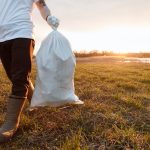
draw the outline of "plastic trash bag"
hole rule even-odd
[[[35,84],[35,88],[31,102],[30,109],[31,107],[44,106],[48,106],[55,107],[70,103],[73,104],[83,104],[75,94],[74,91],[74,73],[76,62],[76,60],[71,48],[69,41],[59,32],[54,30],[44,39],[38,52],[36,56],[37,72],[36,80]]]

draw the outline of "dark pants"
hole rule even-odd
[[[11,80],[12,84],[12,90],[11,95],[22,97],[27,97],[28,90],[30,77],[32,61],[33,52],[34,48],[34,40],[25,38],[17,38],[15,39],[3,42],[0,42],[0,57],[4,68],[9,79]]]

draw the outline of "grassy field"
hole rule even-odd
[[[78,62],[76,70],[75,79],[76,94],[86,103],[82,106],[73,106],[62,109],[50,108],[44,108],[31,112],[24,111],[23,113],[19,130],[16,135],[12,140],[12,141],[6,144],[0,145],[0,149],[7,150],[81,150],[149,150],[150,148],[150,64],[134,63],[117,63],[113,62],[89,63],[82,63]],[[0,92],[0,123],[2,123],[4,118],[4,113],[6,110],[6,98],[10,89],[10,83],[5,76],[4,70],[0,66],[0,81],[1,85]],[[34,66],[32,74],[32,80],[35,81],[36,70]]]

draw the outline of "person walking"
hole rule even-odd
[[[13,137],[17,130],[19,126],[21,112],[22,112],[26,99],[31,100],[34,88],[34,87],[30,79],[33,52],[35,44],[33,30],[33,23],[31,17],[34,3],[39,10],[42,17],[55,31],[59,25],[59,20],[55,17],[51,15],[51,13],[44,0],[0,0],[0,57],[1,61],[6,73],[12,84],[11,92],[8,98],[7,105],[7,110],[4,123],[0,128],[0,143],[7,142]]]

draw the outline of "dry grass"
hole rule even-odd
[[[134,149],[137,150],[148,150],[150,147],[150,64],[131,63],[127,64],[123,63],[116,63],[102,62],[97,64],[83,63],[78,63],[76,69],[75,80],[76,92],[79,97],[85,102],[84,106],[69,107],[65,109],[45,108],[31,112],[26,112],[26,110],[22,116],[21,123],[18,133],[9,143],[1,145],[0,148],[4,150],[128,150]],[[0,67],[0,81],[1,85],[0,92],[0,117],[1,115],[0,124],[3,120],[3,112],[5,112],[6,106],[5,96],[7,96],[11,86],[5,76],[4,71],[2,71],[2,67]],[[32,75],[32,79],[35,79],[36,70],[34,67]]]

